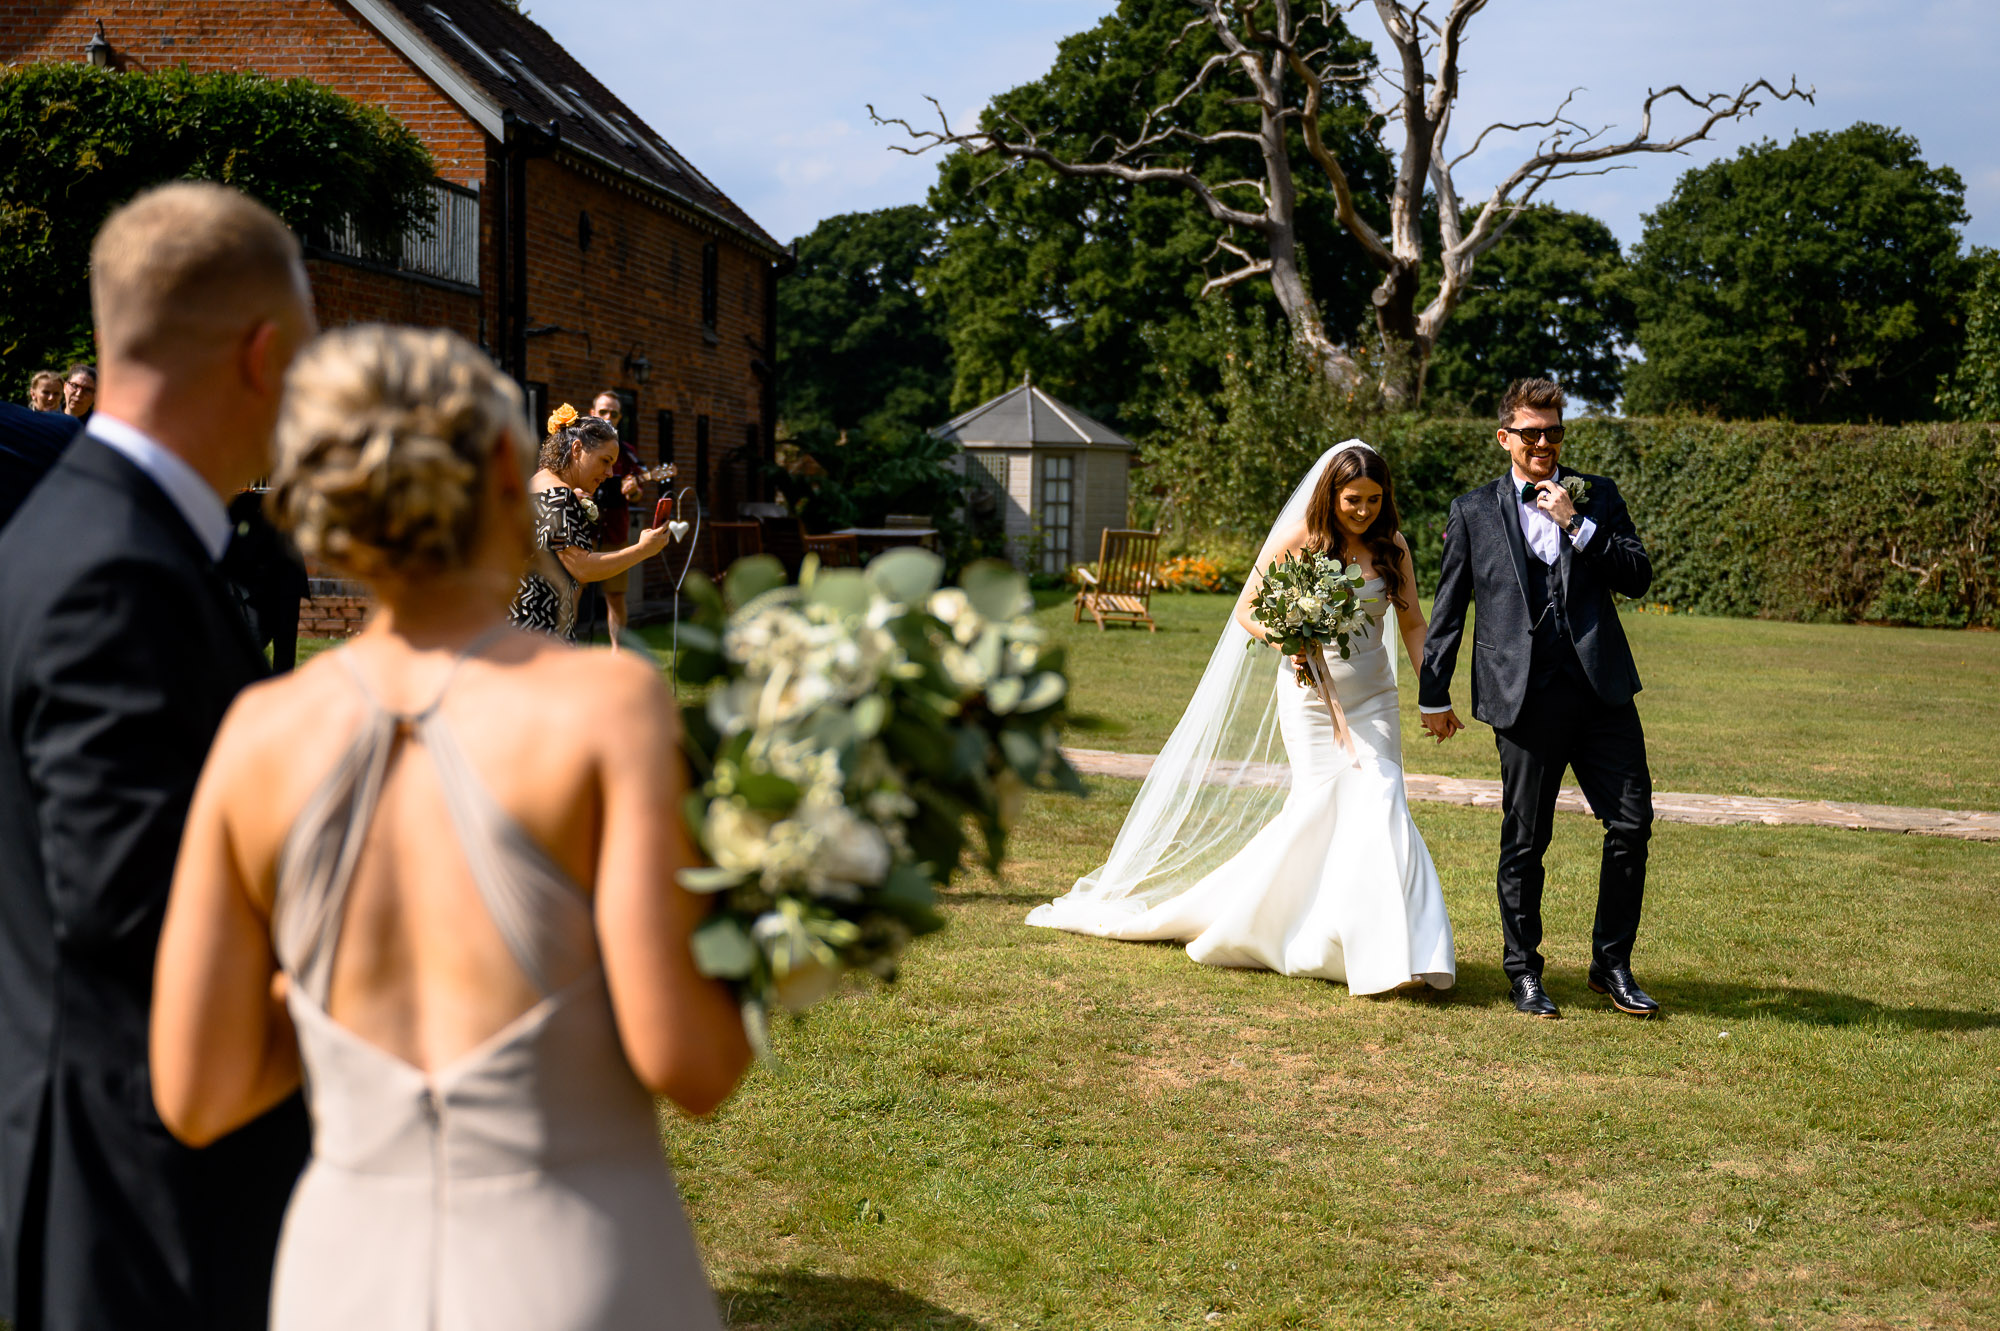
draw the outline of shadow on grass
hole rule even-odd
[[[746,1274],[717,1295],[731,1331],[868,1331],[930,1327],[939,1331],[984,1331],[984,1324],[921,1299],[880,1280],[835,1276],[786,1269]]]
[[[1832,991],[1776,985],[1760,985],[1650,973],[1638,966],[1640,980],[1662,1005],[1664,1019],[1696,1016],[1720,1021],[1771,1020],[1816,1027],[1880,1026],[1906,1030],[1979,1030],[2000,1028],[2000,1012],[1889,1005]],[[1508,980],[1499,966],[1486,963],[1461,963],[1454,995],[1460,1003],[1500,1007],[1510,1004]],[[1544,977],[1552,997],[1564,1008],[1607,1007],[1608,999],[1587,989],[1583,973],[1551,968]]]

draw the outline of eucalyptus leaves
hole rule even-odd
[[[687,584],[696,614],[681,630],[678,674],[687,683],[715,682],[705,709],[686,715],[689,745],[703,782],[687,801],[686,818],[712,865],[681,872],[684,887],[717,896],[717,909],[693,940],[698,967],[738,985],[751,1034],[762,1049],[769,1007],[801,1011],[828,995],[847,971],[865,970],[889,981],[911,939],[941,927],[934,890],[962,868],[969,821],[979,826],[986,866],[999,867],[1007,833],[1030,787],[1083,788],[1056,745],[1067,685],[1061,650],[1045,646],[1024,577],[1002,564],[973,564],[956,587],[939,587],[943,563],[929,552],[904,548],[883,554],[865,570],[821,569],[809,558],[796,587],[768,555],[740,561],[717,589],[697,573]]]
[[[1368,631],[1373,624],[1358,595],[1366,580],[1358,564],[1345,566],[1329,555],[1303,549],[1269,565],[1249,606],[1252,617],[1268,631],[1268,641],[1288,656],[1309,655],[1332,646],[1344,660],[1349,657],[1351,638]],[[1314,683],[1307,667],[1298,667],[1300,684]],[[1254,637],[1247,646],[1253,651],[1260,645]]]

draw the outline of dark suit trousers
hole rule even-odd
[[[1571,769],[1592,810],[1605,827],[1592,945],[1595,964],[1629,965],[1640,919],[1653,811],[1643,732],[1635,704],[1607,707],[1571,672],[1565,671],[1531,690],[1517,724],[1495,732],[1502,770],[1504,818],[1497,884],[1504,945],[1503,966],[1510,979],[1543,972],[1541,906],[1545,882],[1543,856],[1551,840],[1555,808],[1565,769]]]

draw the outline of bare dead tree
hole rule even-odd
[[[1339,224],[1383,275],[1372,294],[1377,330],[1397,369],[1383,390],[1394,401],[1415,404],[1441,331],[1469,292],[1473,269],[1545,187],[1557,181],[1621,169],[1617,159],[1648,153],[1679,153],[1720,125],[1752,115],[1769,98],[1813,100],[1813,90],[1758,79],[1734,93],[1693,94],[1678,84],[1647,92],[1636,134],[1611,140],[1612,127],[1587,128],[1569,116],[1573,90],[1545,120],[1484,126],[1456,156],[1449,147],[1467,25],[1490,0],[1453,0],[1441,21],[1430,16],[1435,0],[1192,0],[1179,42],[1210,35],[1220,46],[1173,96],[1147,110],[1130,139],[1101,134],[1102,155],[1081,161],[1048,148],[1037,131],[1014,116],[988,115],[981,129],[955,130],[934,98],[938,129],[868,111],[877,124],[900,126],[915,143],[891,146],[914,155],[945,146],[1010,162],[1035,162],[1063,175],[1185,189],[1225,228],[1208,257],[1236,264],[1204,286],[1204,293],[1255,278],[1267,278],[1295,336],[1332,375],[1352,382],[1358,373],[1355,358],[1328,333],[1299,261],[1297,170],[1317,170],[1331,188]],[[1344,165],[1325,142],[1321,112],[1336,89],[1368,84],[1385,138],[1401,126],[1396,178],[1385,209],[1391,224],[1384,236],[1359,213]],[[1489,191],[1471,222],[1452,173],[1496,134],[1537,133],[1534,151]],[[1198,133],[1174,122],[1174,113],[1204,89],[1228,79],[1232,103],[1256,111],[1256,126]],[[1393,57],[1377,75],[1338,58],[1344,18],[1371,3],[1386,33]],[[1262,164],[1262,176],[1211,183],[1185,162],[1193,148],[1253,146]],[[1426,254],[1422,201],[1434,193],[1439,213],[1438,288],[1420,310],[1417,303]],[[1693,114],[1693,127],[1655,139],[1654,112],[1676,107]],[[1287,130],[1297,124],[1308,161],[1294,163]]]

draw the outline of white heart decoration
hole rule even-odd
[[[671,520],[667,525],[673,540],[678,542],[685,536],[689,528],[689,523],[682,520]]]

